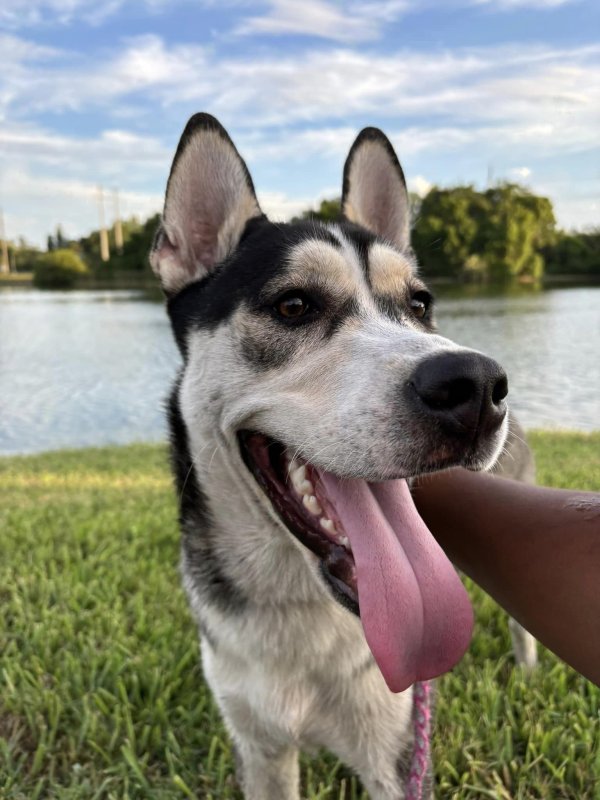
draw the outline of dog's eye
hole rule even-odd
[[[426,291],[423,290],[414,292],[410,300],[410,305],[413,315],[419,319],[423,319],[427,316],[432,300],[431,294]]]
[[[309,312],[313,310],[311,303],[307,296],[301,292],[290,292],[279,298],[275,305],[275,310],[279,316],[290,320],[297,319],[304,316]]]

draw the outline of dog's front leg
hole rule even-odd
[[[299,800],[299,774],[298,751],[295,747],[276,747],[255,741],[241,738],[232,730],[236,755],[238,781],[242,787],[245,800]]]
[[[212,680],[211,685],[233,743],[236,760],[236,768],[238,781],[243,790],[245,800],[299,800],[299,751],[287,736],[276,726],[269,723],[257,713],[244,696],[232,692],[230,687],[219,686],[218,681]]]
[[[244,699],[230,697],[219,703],[228,729],[233,740],[236,758],[237,777],[244,793],[245,800],[299,800],[299,775],[298,750],[274,730],[268,730],[264,722],[258,719],[251,708]]]

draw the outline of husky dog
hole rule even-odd
[[[363,129],[351,149],[344,168],[341,222],[272,224],[261,211],[248,170],[222,125],[205,113],[189,120],[176,152],[167,187],[164,212],[150,258],[166,295],[173,332],[184,361],[170,400],[172,459],[181,506],[183,582],[201,633],[203,669],[235,744],[240,781],[247,800],[298,800],[299,794],[298,749],[326,746],[356,771],[373,799],[404,799],[412,755],[414,683],[439,675],[457,662],[469,643],[472,609],[456,573],[415,511],[406,480],[456,464],[475,470],[490,469],[506,446],[518,453],[510,462],[522,464],[518,437],[508,438],[507,379],[497,362],[435,334],[432,298],[419,276],[409,240],[409,203],[402,169],[388,139],[376,128]],[[431,796],[431,780],[418,796]]]

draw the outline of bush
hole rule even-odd
[[[75,284],[78,278],[88,274],[88,270],[85,264],[79,256],[71,250],[65,249],[60,249],[48,253],[42,256],[38,261],[35,268],[33,281],[35,285],[42,288],[70,288]]]

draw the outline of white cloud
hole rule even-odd
[[[126,4],[126,0],[65,0],[2,0],[0,7],[0,26],[10,30],[46,26],[66,26],[76,22],[83,22],[92,26],[96,26],[118,13]],[[131,7],[135,3],[150,12],[164,11],[173,6],[173,0],[130,0],[127,4]],[[197,2],[197,0],[177,0],[179,4]],[[204,0],[203,5],[208,4],[208,0]]]
[[[325,0],[269,0],[267,13],[246,18],[234,29],[234,33],[241,35],[263,34],[274,35],[290,34],[312,36],[342,42],[357,42],[373,40],[379,38],[382,22],[394,20],[406,7],[406,3],[393,0],[378,2],[339,5]]]
[[[272,221],[287,221],[313,205],[313,198],[296,198],[290,197],[282,192],[257,191],[257,194],[260,205],[262,209]]]
[[[420,197],[424,197],[434,185],[420,174],[408,179],[408,189],[416,194]]]
[[[9,164],[17,157],[32,163],[59,165],[64,169],[72,168],[75,172],[80,166],[87,171],[92,163],[95,170],[102,169],[103,162],[110,162],[117,169],[124,169],[131,162],[163,168],[172,153],[155,138],[142,136],[126,131],[112,129],[104,131],[94,138],[78,138],[61,135],[28,126],[8,126],[0,129],[0,161]]]
[[[522,8],[547,9],[553,9],[579,0],[473,0],[473,5],[480,5],[493,6],[493,10],[499,10],[504,11]]]
[[[531,176],[532,170],[528,167],[515,167],[510,169],[508,173],[510,177],[516,180],[525,180]]]
[[[124,115],[138,100],[157,109],[208,108],[224,119],[234,121],[237,129],[265,130],[273,126],[307,125],[322,128],[324,120],[425,118],[434,137],[443,128],[453,131],[452,136],[472,140],[467,127],[497,127],[500,135],[511,130],[553,145],[555,151],[595,146],[600,119],[600,47],[558,48],[508,46],[423,53],[406,49],[379,56],[351,49],[315,50],[288,57],[220,58],[206,48],[190,45],[167,46],[158,36],[150,35],[127,41],[123,50],[84,60],[67,54],[60,59],[43,51],[33,56],[12,40],[12,48],[18,53],[5,75],[0,100],[0,116],[105,108],[107,113]]]
[[[0,23],[7,28],[15,29],[51,23],[61,25],[68,24],[75,16],[84,17],[90,14],[97,19],[100,12],[103,17],[109,16],[121,6],[122,0],[107,2],[99,4],[96,0],[3,0],[0,10]]]
[[[192,45],[179,45],[169,49],[157,35],[146,35],[126,40],[124,48],[115,52],[99,52],[92,59],[89,55],[38,48],[25,40],[0,35],[0,67],[2,71],[3,89],[0,95],[0,115],[24,116],[47,111],[55,113],[105,107],[119,100],[124,101],[138,94],[157,92],[157,102],[168,103],[171,96],[182,99],[192,87],[195,93],[211,93],[208,78],[203,79],[199,76],[209,74],[205,48]]]

